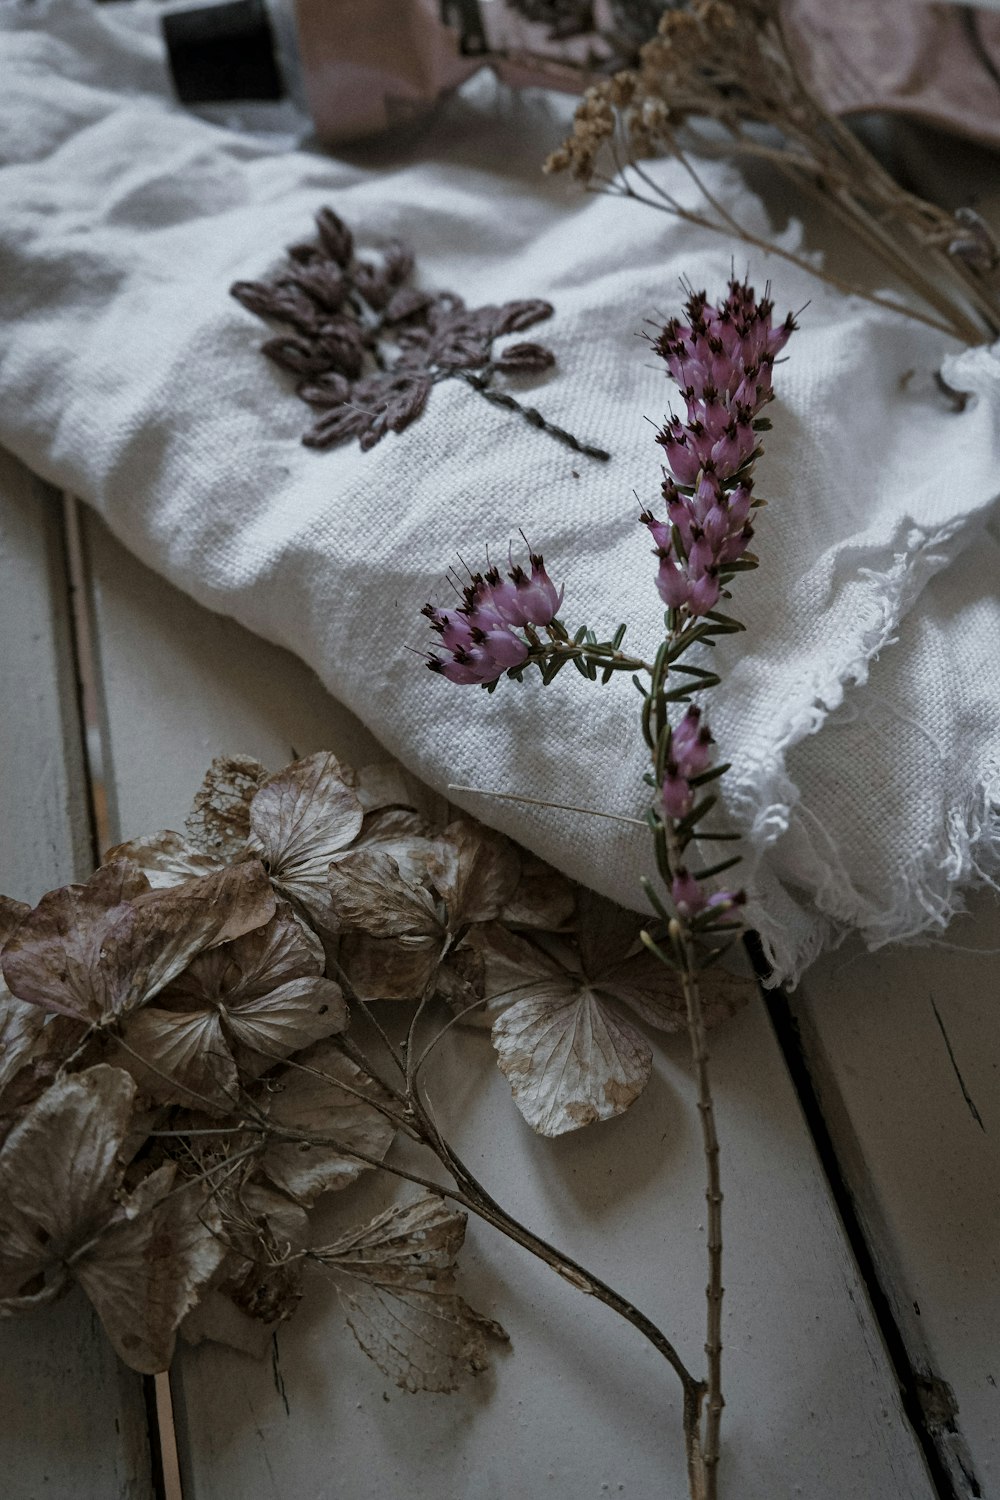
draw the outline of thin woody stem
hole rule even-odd
[[[778,256],[843,293],[857,296],[870,303],[921,323],[947,335],[968,341],[966,330],[973,330],[977,342],[981,333],[965,320],[958,322],[956,315],[947,323],[893,299],[863,289],[813,264],[805,258],[757,235],[740,226],[737,232],[741,240],[766,254]],[[638,191],[625,178],[619,183],[609,179],[603,179],[604,186],[596,191],[609,191],[716,233],[733,233],[728,225],[721,225],[693,210],[658,200],[664,196],[634,162],[628,165],[642,176],[656,196],[648,197]]]
[[[721,1313],[723,1295],[722,1272],[722,1196],[719,1160],[719,1143],[715,1121],[704,1016],[698,979],[699,964],[691,929],[686,919],[676,916],[668,923],[669,942],[676,956],[685,1003],[689,1041],[697,1086],[697,1103],[706,1167],[708,1281],[706,1289],[706,1341],[707,1377],[703,1389],[705,1400],[704,1430],[699,1402],[694,1431],[685,1423],[691,1500],[717,1500],[721,1418],[724,1402],[721,1379],[722,1356]],[[657,759],[656,747],[668,725],[665,691],[672,656],[680,642],[697,639],[689,633],[690,620],[682,609],[667,619],[672,627],[651,684],[649,740],[655,770]],[[683,851],[674,818],[663,816],[662,824],[667,873],[677,872],[683,865]]]
[[[724,1401],[721,1384],[721,1311],[724,1292],[722,1280],[722,1195],[719,1165],[719,1147],[710,1082],[706,1031],[697,974],[697,960],[689,928],[675,919],[671,924],[671,935],[681,948],[685,959],[680,975],[685,1001],[689,1039],[696,1076],[698,1107],[706,1165],[707,1243],[708,1263],[706,1351],[707,1365],[706,1413],[702,1452],[705,1500],[715,1500],[720,1452],[720,1426]],[[668,824],[668,846],[672,842]]]
[[[673,1344],[649,1318],[601,1279],[522,1224],[496,1201],[441,1134],[419,1097],[415,1095],[413,1102],[419,1124],[426,1131],[425,1142],[450,1173],[463,1194],[463,1200],[480,1217],[541,1260],[573,1286],[605,1304],[636,1328],[671,1365],[681,1382],[685,1400],[685,1411],[691,1404],[700,1405],[702,1385],[687,1368]]]
[[[609,460],[611,455],[607,450],[581,441],[573,434],[544,417],[536,408],[525,406],[508,392],[495,389],[489,383],[491,372],[481,374],[461,370],[452,372],[457,378],[461,378],[473,389],[494,405],[517,413],[533,426],[546,433],[576,452],[601,461]]]
[[[532,647],[527,658],[515,670],[520,671],[532,662],[544,666],[560,661],[579,661],[583,663],[592,662],[595,668],[651,674],[653,666],[641,658],[632,657],[616,648],[610,643],[579,642],[558,639]]]

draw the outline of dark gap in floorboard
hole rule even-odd
[[[918,1442],[939,1500],[968,1500],[981,1492],[973,1476],[966,1476],[970,1486],[964,1495],[958,1490],[947,1463],[928,1425],[920,1394],[928,1377],[915,1370],[902,1332],[885,1289],[824,1114],[802,1039],[800,1026],[784,990],[777,988],[762,990],[769,1017],[845,1233],[896,1378],[903,1410]],[[744,943],[759,979],[769,975],[769,966],[757,935],[750,933]]]

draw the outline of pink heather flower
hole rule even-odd
[[[434,653],[427,654],[426,662],[428,667],[455,683],[464,685],[489,683],[496,680],[502,673],[502,667],[481,648],[474,647],[468,650],[461,648],[453,653],[450,659],[443,659]]]
[[[655,547],[659,550],[668,551],[672,546],[672,538],[669,520],[665,522],[656,519],[650,512],[643,512],[640,517],[641,522],[646,525],[654,542]]]
[[[680,774],[686,778],[698,776],[708,769],[711,762],[711,747],[714,742],[708,727],[702,721],[701,709],[692,704],[671,736],[670,747],[671,761],[675,764]]]
[[[699,529],[694,534],[694,539],[691,546],[688,550],[687,565],[688,574],[692,580],[699,579],[714,565],[716,559],[715,550],[703,532]]]
[[[515,628],[544,626],[552,622],[564,596],[546,573],[542,556],[529,552],[531,574],[511,561],[511,569],[505,579],[494,565],[484,574],[474,573],[462,590],[463,602],[454,610],[440,610],[428,603],[422,610],[449,656],[428,652],[425,664],[448,680],[460,684],[487,684],[497,681],[502,674],[523,664],[529,657],[530,645]]]
[[[527,624],[542,626],[549,624],[555,617],[562,602],[563,590],[557,590],[545,571],[542,554],[528,554],[532,570],[530,577],[520,565],[513,564],[506,580],[501,580],[498,570],[494,569],[486,577],[491,580],[492,601],[502,617],[508,624],[516,626]]]
[[[686,869],[678,868],[674,876],[671,887],[671,894],[675,907],[681,916],[690,917],[698,914],[706,905],[708,898],[706,893],[697,880]]]
[[[752,494],[750,484],[742,483],[728,495],[728,513],[730,525],[730,529],[739,529],[745,524],[749,516],[751,506]]]
[[[510,629],[495,628],[487,631],[475,631],[475,638],[492,660],[504,670],[517,666],[525,660],[528,654],[527,644]]]
[[[676,820],[686,817],[694,805],[696,791],[690,782],[709,768],[711,762],[713,741],[710,731],[703,722],[700,709],[692,704],[671,734],[669,749],[661,791],[664,812],[666,816]]]
[[[774,361],[797,328],[791,314],[776,328],[773,323],[773,304],[768,296],[758,299],[752,287],[733,278],[722,301],[712,306],[705,292],[692,293],[685,306],[685,321],[675,318],[664,326],[653,348],[662,357],[685,402],[686,422],[671,414],[656,435],[666,462],[662,489],[667,511],[666,524],[645,511],[641,517],[651,534],[660,561],[656,581],[661,598],[670,609],[684,607],[695,617],[713,610],[723,592],[719,572],[742,558],[754,533],[748,522],[753,499],[748,470],[758,450],[754,419],[770,399]],[[684,553],[673,544],[675,531]]]
[[[718,602],[721,594],[721,585],[717,576],[707,573],[696,579],[691,585],[688,603],[688,607],[693,615],[704,615],[714,608]]]
[[[659,568],[656,579],[656,585],[663,603],[669,608],[676,608],[688,603],[690,592],[690,585],[685,572],[678,564],[669,551],[663,549],[661,553]]]
[[[440,633],[442,645],[451,652],[469,647],[473,642],[473,628],[469,618],[457,611],[443,611],[431,620],[432,627]]]
[[[664,811],[669,818],[676,820],[683,819],[692,808],[694,799],[693,792],[686,779],[676,767],[672,767],[668,764],[661,788]]]

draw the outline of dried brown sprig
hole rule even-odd
[[[250,313],[291,330],[264,342],[261,352],[297,379],[296,394],[318,414],[302,440],[308,448],[327,449],[356,437],[362,450],[370,450],[389,433],[401,433],[422,414],[434,386],[445,379],[460,379],[493,404],[513,411],[575,451],[607,460],[607,451],[584,443],[493,383],[496,374],[540,375],[556,363],[551,349],[533,342],[520,342],[494,352],[495,341],[549,318],[554,311],[550,303],[536,297],[469,309],[461,297],[451,292],[430,292],[409,284],[414,268],[413,251],[397,239],[387,243],[378,261],[359,258],[351,229],[328,207],[316,214],[318,241],[292,245],[286,262],[267,280],[234,282],[230,292]]]
[[[272,773],[246,756],[216,760],[198,792],[184,834],[168,830],[119,845],[89,881],[50,892],[36,906],[0,901],[0,1316],[55,1299],[73,1279],[85,1288],[123,1360],[146,1372],[167,1366],[179,1327],[190,1339],[215,1336],[246,1350],[298,1308],[309,1267],[333,1276],[355,1336],[386,1373],[407,1389],[448,1390],[486,1365],[488,1343],[506,1335],[466,1305],[455,1288],[455,1262],[469,1211],[480,1216],[637,1326],[680,1374],[690,1404],[700,1389],[662,1333],[609,1287],[520,1224],[490,1197],[444,1139],[422,1096],[421,1072],[457,1020],[488,1024],[517,1104],[534,1128],[549,1135],[621,1112],[642,1088],[650,1069],[650,1044],[619,1006],[659,1030],[676,1026],[681,1000],[669,974],[635,947],[638,919],[591,898],[507,840],[464,817],[436,825],[415,809],[398,773],[353,770],[321,752]],[[422,1189],[421,1196],[365,1222],[352,1222],[349,1188],[363,1172],[382,1168]],[[316,1199],[335,1190],[344,1196],[342,1228],[332,1244],[311,1247],[310,1214]],[[428,1177],[396,1162],[392,1145],[399,1134],[430,1152],[445,1175]],[[574,1057],[571,1081],[536,1034],[559,1017]],[[715,991],[719,1018],[748,996],[748,983],[720,973]],[[617,1065],[601,1039],[615,1037]],[[385,1025],[377,1006],[395,1000]]]
[[[905,314],[973,345],[1000,332],[1000,253],[989,229],[971,208],[949,212],[902,188],[844,123],[822,106],[799,57],[778,0],[692,0],[663,14],[657,34],[642,46],[638,66],[589,87],[577,111],[572,134],[545,164],[548,172],[568,171],[588,187],[637,201],[783,257],[838,287]],[[721,157],[763,163],[784,175],[799,190],[816,196],[916,295],[916,304],[877,294],[749,231],[709,189],[696,163]],[[685,169],[703,196],[702,207],[684,205],[643,162],[657,156],[674,157]]]

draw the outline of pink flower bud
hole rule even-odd
[[[448,660],[431,653],[426,660],[427,667],[454,683],[464,685],[489,683],[501,676],[502,668],[482,647],[473,646],[467,650],[456,651]]]
[[[690,705],[680,722],[674,730],[671,739],[671,748],[675,758],[685,749],[696,740],[701,726],[702,710],[696,705]]]
[[[686,816],[693,806],[693,793],[686,779],[668,765],[661,788],[664,812],[668,818],[677,820]]]
[[[687,485],[695,483],[703,462],[684,433],[679,438],[668,428],[664,428],[657,436],[657,440],[663,446],[668,467],[678,483]]]
[[[718,479],[713,470],[705,473],[700,477],[693,496],[689,502],[694,519],[700,524],[711,509],[718,504],[721,496],[721,487]]]
[[[693,615],[704,615],[714,608],[719,599],[721,591],[721,586],[717,576],[707,572],[691,584],[688,606]]]
[[[672,545],[672,540],[669,522],[659,520],[650,512],[643,512],[640,517],[641,522],[647,527],[653,540],[655,547],[659,550],[669,550]]]
[[[729,514],[719,505],[715,505],[705,516],[702,523],[705,539],[714,552],[720,548],[729,534],[730,522]]]
[[[555,618],[562,603],[565,587],[557,589],[545,571],[542,554],[529,554],[532,570],[530,585],[534,613],[529,616],[531,623],[537,626],[547,625]]]
[[[671,895],[675,906],[682,917],[689,917],[696,915],[706,904],[706,894],[698,881],[683,868],[679,868],[676,872],[671,887]]]
[[[744,483],[736,487],[730,494],[728,498],[728,509],[730,529],[734,530],[744,526],[750,514],[752,494],[748,485]]]
[[[494,628],[487,631],[477,632],[477,641],[497,665],[504,670],[518,665],[524,661],[528,654],[528,645],[508,628]]]
[[[721,564],[737,561],[746,550],[753,535],[753,527],[748,525],[739,532],[729,537],[720,549],[719,560]]]
[[[716,559],[715,551],[705,535],[699,531],[695,533],[695,537],[688,551],[688,576],[692,581],[701,579],[708,570],[714,566]]]
[[[473,624],[462,611],[442,611],[438,617],[438,622],[432,622],[432,627],[439,630],[443,646],[450,652],[469,647],[473,642]]]
[[[665,552],[661,556],[656,581],[657,589],[664,604],[669,608],[676,608],[688,602],[690,591],[689,583],[685,575],[671,555]]]
[[[671,525],[677,528],[685,553],[693,543],[693,523],[687,500],[679,498],[668,505],[668,519]]]

